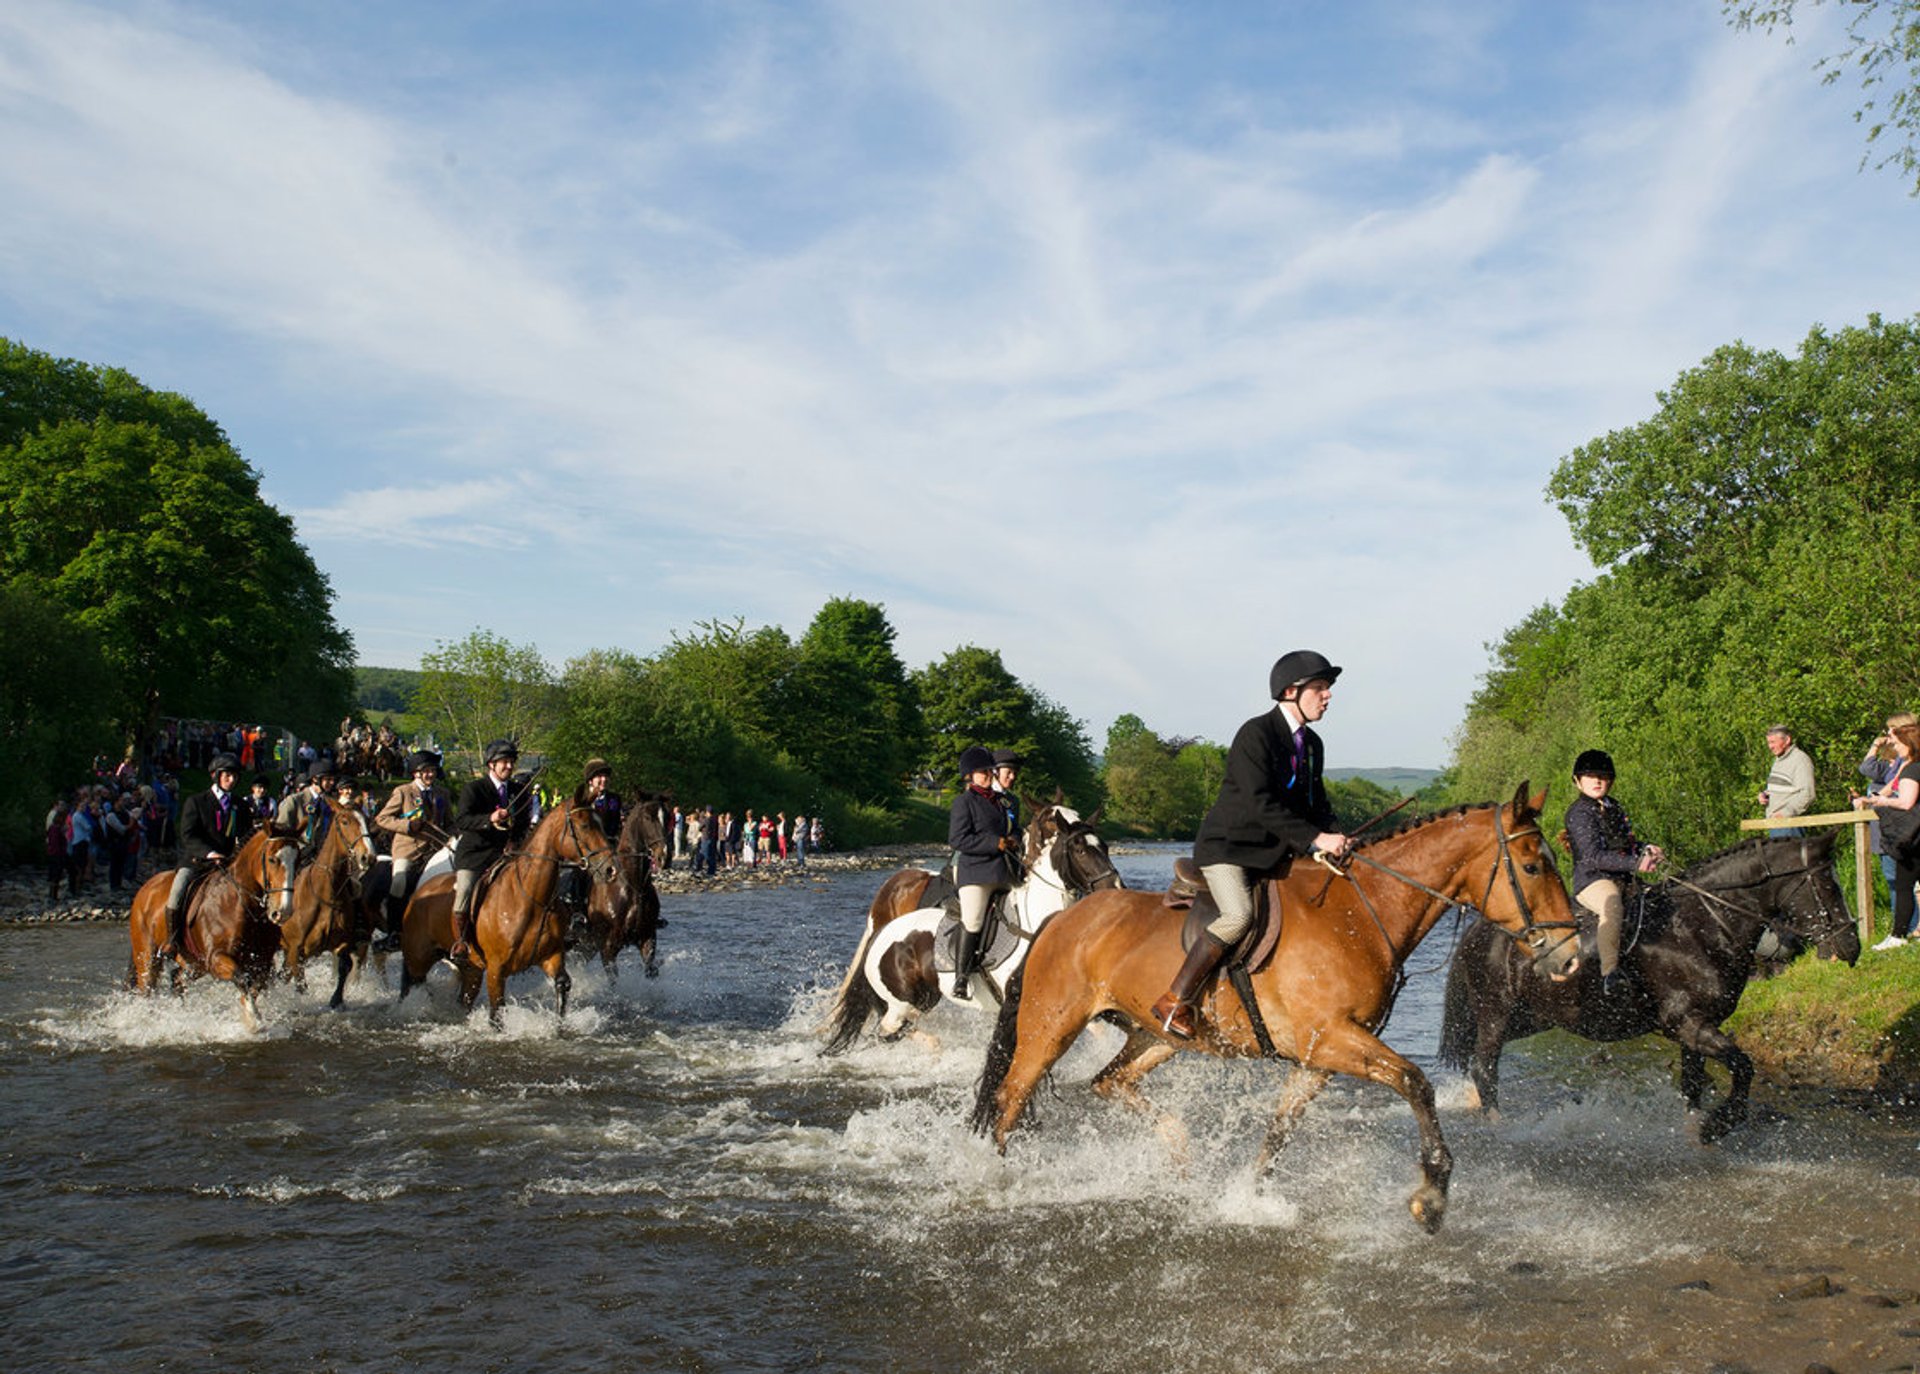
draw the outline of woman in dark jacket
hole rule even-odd
[[[1597,916],[1596,936],[1603,992],[1611,994],[1617,986],[1617,969],[1624,908],[1623,885],[1629,874],[1650,872],[1666,856],[1659,846],[1638,841],[1623,807],[1609,795],[1616,775],[1612,759],[1604,751],[1589,748],[1576,758],[1573,769],[1574,783],[1581,794],[1567,809],[1565,825],[1574,865],[1573,889],[1577,903]]]
[[[986,918],[993,896],[1010,888],[1016,876],[1019,839],[999,795],[992,790],[994,758],[991,752],[977,744],[962,752],[959,769],[967,782],[953,802],[950,819],[949,845],[955,850],[955,880],[959,893],[962,929],[956,958],[954,996],[958,1001],[971,999],[970,983]]]

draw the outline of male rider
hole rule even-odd
[[[1221,792],[1196,834],[1193,855],[1219,913],[1193,945],[1167,991],[1150,1010],[1155,1024],[1168,1034],[1185,1040],[1196,1034],[1195,1002],[1202,986],[1226,952],[1246,934],[1255,911],[1255,883],[1269,876],[1284,877],[1293,859],[1320,851],[1338,859],[1350,849],[1353,840],[1339,831],[1322,782],[1324,746],[1311,725],[1324,717],[1340,669],[1314,650],[1294,650],[1277,661],[1270,672],[1270,691],[1276,707],[1240,727],[1228,752]]]
[[[454,859],[454,942],[449,956],[484,970],[486,963],[477,943],[472,903],[479,877],[527,833],[532,799],[526,786],[514,784],[514,769],[518,758],[517,747],[508,740],[490,741],[484,752],[485,774],[468,782],[463,789],[451,823],[458,837]]]
[[[382,943],[396,948],[407,903],[431,855],[447,840],[451,807],[447,792],[437,784],[441,761],[438,755],[424,750],[413,753],[408,761],[412,780],[395,788],[375,817],[375,825],[389,836],[391,863],[385,914],[387,939]]]
[[[208,762],[213,784],[208,791],[194,794],[181,805],[179,822],[179,841],[182,854],[196,857],[176,871],[166,906],[167,937],[161,953],[179,958],[185,925],[184,899],[195,871],[226,864],[253,828],[253,818],[244,803],[232,794],[239,768],[231,754],[220,753]]]
[[[332,819],[330,800],[337,787],[337,779],[332,764],[322,757],[308,767],[306,786],[291,793],[280,803],[271,831],[278,841],[277,852],[284,876],[284,886],[279,895],[278,910],[269,914],[276,923],[284,921],[292,912],[294,879],[300,863],[310,860],[323,841]]]

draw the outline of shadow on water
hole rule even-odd
[[[1001,1158],[963,1125],[989,1027],[986,1016],[948,1006],[927,1019],[932,1038],[820,1058],[815,1028],[855,942],[875,873],[799,887],[676,898],[659,980],[576,969],[575,1010],[560,1022],[542,977],[517,980],[503,1031],[459,1013],[445,972],[403,1004],[371,978],[333,1015],[320,992],[269,994],[267,1035],[245,1035],[223,988],[145,1004],[112,989],[125,960],[124,934],[103,928],[0,930],[0,1090],[11,1111],[0,1171],[0,1311],[14,1368],[371,1369],[441,1360],[466,1368],[1009,1370],[1508,1370],[1886,1367],[1920,1354],[1920,1306],[1869,1306],[1868,1296],[1920,1287],[1912,1128],[1765,1094],[1763,1120],[1710,1152],[1688,1143],[1665,1048],[1531,1041],[1509,1051],[1506,1119],[1492,1126],[1466,1113],[1459,1079],[1436,1076],[1457,1172],[1447,1227],[1428,1238],[1407,1219],[1415,1134],[1405,1105],[1383,1089],[1337,1082],[1314,1107],[1273,1179],[1255,1181],[1251,1166],[1280,1078],[1273,1066],[1181,1058],[1150,1079],[1153,1096],[1192,1132],[1190,1163],[1174,1162],[1148,1121],[1114,1111],[1085,1090],[1119,1033],[1099,1026],[1063,1062],[1041,1123]],[[1441,992],[1438,972],[1410,983],[1387,1037],[1431,1065]],[[1156,882],[1171,852],[1122,856],[1130,883]],[[1777,1294],[1819,1274],[1837,1294],[1787,1303]]]

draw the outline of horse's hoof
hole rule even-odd
[[[1427,1185],[1414,1192],[1409,1201],[1409,1210],[1416,1223],[1428,1234],[1436,1233],[1443,1222],[1446,1204],[1445,1194],[1440,1190]]]

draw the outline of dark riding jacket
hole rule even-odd
[[[463,787],[451,826],[457,837],[453,866],[456,871],[483,871],[504,855],[510,845],[517,845],[525,836],[529,827],[532,801],[526,784],[517,785],[511,778],[506,785],[506,802],[502,802],[500,789],[489,775],[469,780]],[[493,826],[490,818],[493,811],[504,803],[510,812],[508,825],[504,829]]]
[[[1572,891],[1576,895],[1594,880],[1636,872],[1645,846],[1634,836],[1631,824],[1623,808],[1610,796],[1598,800],[1582,795],[1569,806],[1565,820],[1568,842],[1574,864]]]
[[[958,886],[1005,886],[1018,880],[1017,857],[1000,849],[1001,839],[1016,833],[998,794],[968,785],[954,800],[950,816],[949,844],[956,851],[955,881]]]
[[[1315,839],[1337,823],[1323,785],[1324,745],[1309,725],[1302,728],[1303,755],[1298,758],[1286,715],[1277,707],[1245,723],[1236,734],[1225,760],[1225,775],[1217,801],[1204,818],[1195,839],[1193,857],[1198,865],[1231,863],[1256,872],[1274,870],[1283,875],[1293,858],[1310,854]]]
[[[210,789],[193,794],[182,804],[179,825],[179,834],[183,862],[198,863],[210,852],[230,858],[254,828],[255,822],[252,809],[247,799],[229,794],[229,804],[225,821],[221,820],[214,792]]]

